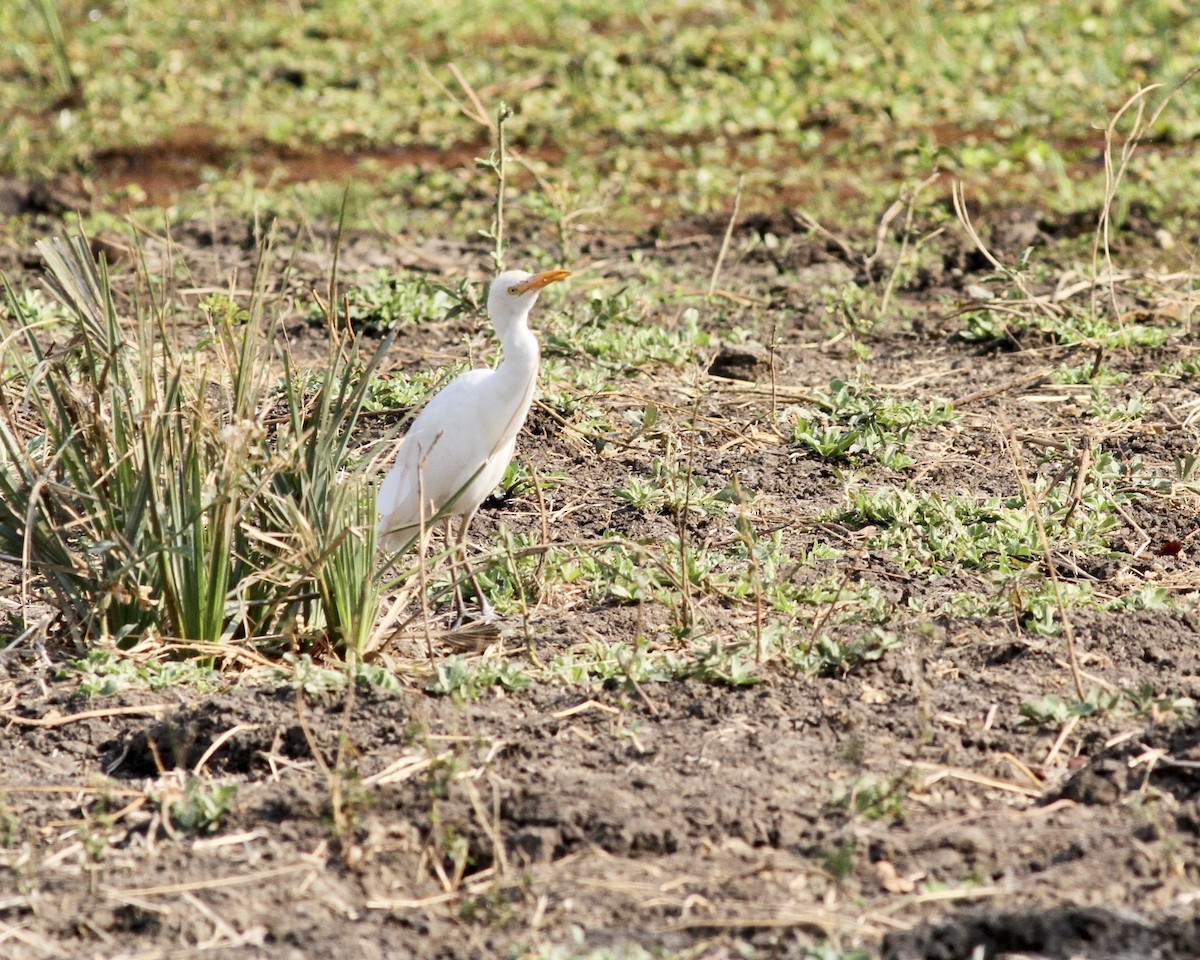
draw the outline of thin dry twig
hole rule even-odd
[[[1015,389],[1035,383],[1048,377],[1052,373],[1052,368],[1044,368],[1014,379],[1006,383],[976,391],[961,398],[952,401],[954,407],[958,408],[1000,395]]]
[[[212,879],[136,888],[104,888],[103,891],[108,898],[119,900],[142,897],[176,895],[185,893],[261,884],[266,881],[313,869],[312,862],[300,862],[272,869]]]
[[[1145,119],[1146,96],[1165,85],[1160,83],[1148,85],[1135,91],[1113,116],[1105,130],[1105,195],[1093,243],[1093,275],[1099,275],[1099,253],[1102,247],[1105,264],[1109,277],[1115,276],[1112,261],[1110,235],[1112,207],[1124,176],[1138,147],[1179,90],[1200,74],[1200,67],[1194,67],[1170,88],[1148,120]],[[1119,162],[1114,165],[1113,150],[1119,121],[1132,107],[1136,112],[1131,132],[1121,147]],[[1121,315],[1116,297],[1116,281],[1108,284],[1113,315],[1119,319]],[[1096,312],[1095,289],[1093,285],[1092,312]]]
[[[27,718],[11,712],[0,712],[0,718],[21,726],[44,728],[55,728],[87,720],[123,716],[160,716],[172,709],[172,705],[163,704],[150,706],[134,706],[96,709],[57,717]]]
[[[1028,303],[1050,317],[1058,317],[1064,311],[1051,297],[1035,295],[1029,288],[1023,275],[1007,267],[998,260],[988,247],[976,229],[967,210],[963,184],[955,180],[951,189],[954,209],[961,225],[978,251],[992,266],[998,272],[1010,279]]]
[[[708,288],[707,295],[711,298],[716,290],[721,268],[728,251],[731,241],[740,207],[743,182],[743,176],[738,176],[731,213],[713,269]]]
[[[251,724],[239,723],[224,732],[213,741],[198,760],[193,769],[193,774],[199,776],[207,763],[212,757],[227,741],[240,732],[255,729],[257,725]]]
[[[975,773],[969,770],[923,761],[901,761],[908,766],[931,773],[921,786],[930,787],[940,779],[949,778],[1007,792],[1013,793],[1032,798],[1040,797],[1044,790]]]
[[[1076,648],[1074,630],[1064,602],[1056,567],[1038,502],[1026,472],[1019,442],[1010,424],[1004,422],[1003,431],[1008,443],[1014,471],[1026,505],[1034,520],[1038,533],[1044,561],[1052,587],[1067,649],[1071,674],[1077,697],[1084,701],[1085,695]]]

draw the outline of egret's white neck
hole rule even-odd
[[[502,360],[497,372],[518,382],[535,379],[540,358],[540,349],[538,341],[528,326],[529,311],[527,310],[514,317],[506,324],[496,327],[503,353]]]

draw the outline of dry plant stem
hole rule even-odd
[[[707,296],[711,298],[716,290],[722,265],[728,251],[739,211],[743,182],[743,177],[739,176],[736,186],[732,210],[712,272],[707,292]]]
[[[1068,509],[1063,521],[1064,525],[1068,523],[1073,515],[1081,499],[1087,475],[1091,465],[1093,441],[1091,434],[1085,434],[1082,438],[1077,460],[1074,478],[1067,502]]]
[[[524,584],[521,580],[515,555],[512,549],[512,538],[506,535],[504,546],[506,560],[514,582],[517,588],[517,595],[520,605],[520,616],[527,654],[535,664],[539,662],[535,657],[536,644],[530,627],[529,612],[529,605]],[[539,559],[543,559],[547,555],[543,553]]]
[[[303,690],[302,686],[297,686],[295,693],[295,705],[298,722],[315,763],[327,778],[330,774],[330,768],[318,744],[307,719]]]
[[[345,781],[347,758],[350,754],[351,742],[351,721],[355,705],[357,685],[356,679],[357,665],[357,655],[352,645],[348,651],[346,667],[348,676],[347,688],[337,750],[332,768],[329,774],[330,801],[335,833],[343,842],[342,855],[349,858],[353,844],[353,820],[347,816],[346,804],[343,789]]]
[[[453,584],[453,592],[456,612],[456,616],[461,618],[465,609],[465,603],[462,591],[462,586],[458,572],[458,552],[454,545],[454,541],[452,529],[452,518],[448,513],[442,520],[443,537],[446,551],[449,557],[449,567],[451,580]]]
[[[91,710],[59,717],[28,718],[9,712],[0,712],[0,719],[22,726],[42,728],[55,728],[86,720],[122,716],[160,716],[171,709],[167,704],[156,706],[132,706]]]
[[[852,571],[847,571],[843,576],[832,599],[820,615],[814,622],[809,639],[809,646],[815,643],[821,629],[832,615],[852,575]]]
[[[1010,424],[1004,421],[1002,429],[1008,444],[1016,478],[1026,505],[1031,513],[1038,531],[1043,558],[1051,584],[1063,629],[1071,675],[1077,697],[1082,701],[1086,698],[1082,683],[1082,678],[1077,655],[1073,626],[1067,613],[1045,527],[1032,486],[1029,481],[1021,452],[1020,445]]]
[[[771,422],[773,426],[778,426],[777,364],[777,334],[778,318],[777,314],[773,313],[771,326],[769,347],[770,355],[770,382]]]
[[[426,561],[430,533],[425,513],[424,468],[428,455],[419,462],[417,472],[419,507],[418,554],[418,576],[421,601],[421,614],[427,657],[432,663],[433,653],[428,605],[427,588],[428,575]],[[453,556],[451,544],[448,542],[446,546]]]
[[[977,391],[951,402],[956,409],[963,406],[994,397],[1015,389],[1032,384],[1047,377],[1052,372],[1050,368],[1044,368],[1001,385]]]
[[[632,672],[632,655],[627,659],[623,658],[618,654],[617,659],[627,679],[654,718],[659,716],[658,708],[645,692],[641,685]],[[636,648],[636,635],[635,637],[635,650]],[[641,608],[639,603],[639,614]]]
[[[902,231],[900,248],[883,293],[878,310],[878,314],[881,319],[886,315],[909,244],[911,235],[916,201],[921,192],[940,178],[940,172],[934,174],[918,184],[912,191],[907,201],[904,226]]]
[[[540,546],[550,547],[551,539],[549,517],[539,473],[535,464],[531,469],[530,473],[538,506],[541,540]],[[544,550],[539,555],[534,575],[535,585],[538,589],[540,598],[544,581],[544,570],[548,550]]]
[[[1063,309],[1058,307],[1051,297],[1040,297],[1032,293],[1021,274],[1006,267],[992,254],[973,224],[967,211],[963,184],[957,181],[952,184],[952,199],[955,212],[960,223],[975,247],[996,270],[1010,279],[1028,303],[1034,306],[1049,317],[1054,318],[1060,315]]]
[[[817,221],[813,216],[806,211],[800,210],[792,214],[793,218],[797,225],[812,233],[815,233],[836,245],[841,251],[845,261],[857,263],[859,259],[854,250],[846,240],[834,234]]]
[[[506,186],[506,145],[505,122],[512,113],[506,104],[501,103],[498,109],[496,128],[498,145],[497,164],[496,168],[498,180],[496,198],[495,227],[495,246],[493,258],[497,271],[503,271],[505,262],[504,245],[504,205]]]
[[[1137,147],[1179,90],[1200,73],[1200,67],[1195,67],[1182,77],[1166,94],[1149,119],[1145,121],[1145,98],[1164,84],[1153,84],[1140,88],[1128,99],[1111,119],[1105,130],[1105,195],[1093,244],[1093,276],[1099,275],[1099,251],[1102,246],[1106,269],[1110,277],[1114,275],[1110,243],[1111,214],[1113,202]],[[1120,118],[1132,107],[1137,109],[1131,133],[1122,145],[1119,162],[1114,168],[1113,147]],[[1116,283],[1114,279],[1109,285],[1109,293],[1114,317],[1119,320],[1121,315],[1116,298]],[[1095,288],[1093,284],[1092,291],[1092,314],[1096,313]]]
[[[690,509],[690,496],[693,476],[694,456],[694,429],[689,429],[687,433],[687,455],[685,476],[684,481],[685,485],[683,507],[677,516],[677,523],[680,558],[680,579],[683,621],[682,625],[685,630],[690,630],[694,623],[690,578],[687,560],[687,520]],[[694,385],[695,394],[692,411],[691,427],[697,422],[701,395],[698,377]]]
[[[498,116],[499,124],[490,117],[479,95],[454,63],[446,65],[460,88],[471,103],[470,109],[454,96],[453,92],[435,76],[425,61],[419,61],[421,68],[425,74],[458,109],[469,119],[487,128],[500,142],[501,158],[511,159],[532,176],[558,214],[559,237],[564,259],[569,259],[568,250],[567,225],[574,220],[602,212],[603,207],[588,207],[567,212],[564,205],[556,198],[554,188],[539,172],[536,167],[515,150],[507,150],[502,125],[504,119],[511,115],[511,111],[502,103]],[[501,194],[503,191],[503,177],[501,177]]]

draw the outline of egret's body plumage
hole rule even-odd
[[[567,271],[553,270],[533,275],[520,271],[505,271],[491,285],[487,306],[503,350],[502,362],[494,369],[475,369],[458,376],[427,403],[404,436],[395,463],[378,490],[380,546],[386,550],[400,549],[440,515],[463,517],[459,538],[460,548],[474,512],[500,481],[514,453],[516,438],[532,404],[540,357],[539,343],[528,327],[528,315],[542,287],[568,276]]]

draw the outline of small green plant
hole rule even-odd
[[[1021,704],[1020,711],[1026,724],[1032,726],[1061,726],[1072,717],[1089,717],[1111,713],[1121,716],[1128,716],[1160,722],[1164,719],[1195,718],[1197,706],[1191,697],[1160,694],[1147,684],[1134,688],[1125,688],[1113,691],[1103,691],[1094,687],[1088,690],[1083,700],[1064,700],[1056,695],[1050,694]]]
[[[914,463],[904,452],[913,430],[950,423],[957,417],[948,401],[932,401],[926,404],[875,396],[863,385],[835,379],[827,394],[817,396],[810,407],[796,409],[792,440],[806,446],[823,459],[838,460],[860,455],[869,455],[890,469],[903,470]]]
[[[199,310],[208,321],[209,329],[213,336],[219,336],[222,330],[248,323],[252,320],[249,310],[243,307],[232,297],[226,294],[211,294],[199,302]]]
[[[159,690],[167,690],[185,686],[200,692],[210,692],[219,689],[222,684],[221,678],[202,661],[185,659],[156,662],[140,662],[124,657],[109,649],[91,649],[84,658],[71,661],[60,673],[60,677],[78,681],[80,692],[87,696],[111,696],[129,688]]]
[[[995,307],[987,300],[963,314],[964,326],[959,335],[964,339],[975,343],[1004,342],[1022,344],[1044,338],[1063,345],[1085,344],[1111,350],[1161,346],[1171,333],[1167,328],[1149,325],[1117,322],[1105,314],[1094,312],[1081,305],[1070,303],[1055,312],[1047,312],[1023,301],[1019,291],[1011,289],[1005,297],[995,298]]]
[[[1049,694],[1035,700],[1022,703],[1019,709],[1027,724],[1034,726],[1060,726],[1073,716],[1080,717],[1087,717],[1110,711],[1119,704],[1121,697],[1120,693],[1106,693],[1097,688],[1090,688],[1085,699],[1066,701],[1054,694]]]
[[[579,318],[577,307],[574,313],[546,316],[542,349],[549,360],[567,357],[586,361],[578,364],[628,377],[644,366],[663,366],[678,367],[695,360],[698,352],[712,347],[718,342],[716,336],[700,330],[698,310],[693,307],[684,308],[675,326],[651,321],[650,314],[655,305],[646,298],[635,298],[627,290],[609,295],[595,290],[587,302],[587,314]],[[729,333],[731,339],[742,337],[742,331],[734,330]]]
[[[6,848],[12,848],[20,841],[22,833],[20,821],[9,806],[5,794],[0,791],[0,847]]]
[[[754,685],[763,681],[764,677],[753,653],[745,648],[749,645],[741,644],[729,647],[718,641],[711,641],[706,645],[693,650],[686,659],[668,655],[667,663],[671,665],[675,676],[681,678],[693,678],[737,688]]]
[[[332,321],[353,331],[381,335],[400,327],[446,319],[456,302],[449,291],[432,283],[423,275],[381,269],[353,286],[334,307]],[[307,312],[310,322],[323,325],[330,320],[327,306],[314,303]]]
[[[969,498],[908,489],[851,490],[848,507],[830,512],[831,517],[858,527],[873,526],[878,529],[869,542],[873,547],[890,551],[907,570],[928,576],[963,567],[1009,575],[1019,573],[1040,556],[1039,535],[1031,509],[1038,509],[1051,543],[1072,554],[1104,554],[1109,534],[1119,522],[1118,505],[1128,501],[1145,481],[1140,479],[1140,462],[1121,463],[1105,450],[1093,457],[1080,491],[1061,470],[1057,477],[1036,480],[1036,505],[1029,507],[1018,498]]]
[[[865,774],[843,783],[842,792],[836,797],[836,802],[844,807],[850,814],[863,817],[870,820],[895,819],[903,815],[907,783],[904,777],[885,779],[869,774]]]
[[[1072,365],[1063,365],[1056,369],[1052,375],[1055,382],[1067,385],[1115,385],[1125,382],[1128,378],[1128,374],[1114,370],[1105,365],[1092,362],[1087,362],[1082,364]]]
[[[625,486],[615,489],[616,496],[638,510],[665,512],[677,516],[685,511],[703,514],[721,514],[727,509],[727,500],[710,493],[701,478],[689,474],[685,467],[671,459],[669,449],[666,457],[656,457],[651,460],[650,477],[631,475]]]
[[[164,806],[174,828],[188,835],[208,834],[216,832],[230,805],[236,797],[238,787],[234,784],[215,784],[190,775],[184,785],[181,794],[169,798],[165,796],[159,799],[160,805]]]
[[[459,702],[470,702],[478,699],[494,687],[499,687],[508,691],[519,691],[529,686],[530,680],[521,663],[507,660],[468,658],[458,655],[438,660],[434,665],[434,676],[424,687],[430,693],[449,696]]]
[[[33,4],[41,16],[49,40],[56,79],[62,96],[66,102],[76,102],[82,100],[82,91],[79,79],[73,71],[67,49],[67,43],[58,12],[57,0],[33,0]]]
[[[1090,398],[1089,415],[1101,421],[1112,422],[1139,420],[1146,414],[1147,402],[1143,395],[1135,394],[1123,402],[1113,402],[1098,385],[1093,385]]]
[[[809,642],[802,642],[784,650],[789,665],[794,669],[810,675],[829,675],[846,674],[866,663],[878,661],[887,651],[900,645],[900,639],[892,632],[876,627],[850,640],[839,640],[823,632]]]
[[[823,867],[830,876],[839,881],[848,877],[853,871],[857,855],[857,842],[852,838],[844,841],[832,850],[820,852],[817,858]]]

